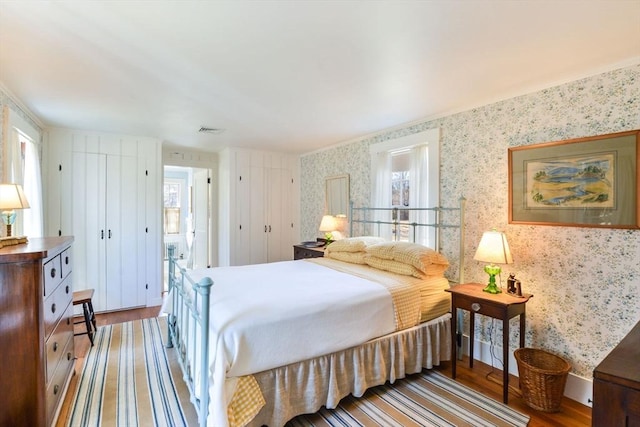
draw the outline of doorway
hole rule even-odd
[[[163,194],[163,249],[165,273],[164,292],[168,291],[167,275],[168,265],[168,247],[173,246],[175,255],[183,267],[191,269],[211,267],[211,193],[210,189],[211,181],[211,169],[164,165]]]

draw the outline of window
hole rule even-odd
[[[431,247],[435,247],[435,230],[431,227],[412,227],[408,223],[435,223],[435,214],[430,211],[411,211],[402,208],[420,208],[435,207],[439,205],[439,129],[433,129],[371,146],[372,176],[372,189],[371,206],[376,207],[392,207],[398,209],[390,212],[376,212],[374,220],[387,222],[396,221],[403,223],[396,230],[391,226],[382,226],[372,232],[388,239],[406,241],[414,241]]]
[[[391,158],[391,207],[398,208],[397,212],[393,210],[391,220],[403,223],[409,222],[409,211],[401,208],[406,208],[410,207],[411,190],[411,158],[412,150],[405,150],[390,152]],[[393,236],[394,240],[403,241],[409,241],[409,226],[405,224],[401,224],[397,230],[392,229],[392,233],[398,234]]]
[[[3,178],[4,182],[21,184],[30,207],[19,211],[14,226],[14,235],[25,235],[29,237],[43,237],[43,202],[41,173],[38,142],[40,138],[40,132],[11,108],[5,107],[8,111],[8,123],[9,135],[8,142],[5,146]]]
[[[180,183],[172,182],[164,182],[164,234],[180,234],[181,213],[180,209],[181,191],[181,187]]]

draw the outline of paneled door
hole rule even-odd
[[[144,284],[138,283],[138,267],[136,256],[140,239],[136,231],[138,208],[138,201],[136,195],[137,159],[131,156],[119,156],[93,153],[73,152],[73,233],[75,237],[74,250],[75,261],[74,286],[75,290],[92,288],[96,290],[93,302],[95,311],[115,310],[145,305]]]
[[[211,265],[209,252],[210,218],[211,207],[210,202],[210,178],[208,169],[194,169],[193,174],[193,191],[192,198],[193,220],[193,230],[187,230],[193,233],[193,238],[192,248],[193,268],[205,268]]]
[[[94,288],[96,292],[93,300],[94,310],[99,311],[106,310],[106,249],[104,232],[106,220],[106,199],[105,195],[106,181],[106,155],[92,153],[72,152],[72,192],[73,196],[71,229],[74,237],[74,290],[80,290]]]

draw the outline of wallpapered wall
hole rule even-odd
[[[507,149],[511,147],[604,134],[640,128],[640,64],[434,120],[427,121],[301,157],[301,238],[308,241],[320,235],[317,230],[324,207],[324,180],[326,176],[349,173],[351,182],[350,194],[356,204],[367,205],[370,195],[370,168],[369,145],[437,127],[441,127],[441,206],[456,206],[460,194],[467,198],[466,221],[465,273],[467,282],[484,282],[488,277],[473,257],[482,233],[494,227],[507,233],[515,263],[504,268],[503,283],[511,271],[520,279],[525,292],[535,294],[528,304],[526,345],[549,350],[567,359],[572,365],[574,374],[590,379],[594,368],[640,319],[640,269],[637,262],[640,257],[640,231],[632,230],[516,225],[508,225],[508,168]],[[457,265],[457,241],[443,242],[443,252]],[[512,328],[511,347],[517,346],[518,334],[514,318]],[[501,325],[495,324],[493,342],[500,342]],[[476,333],[483,333],[481,340],[490,340],[481,322]]]

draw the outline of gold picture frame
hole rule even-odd
[[[638,193],[640,178],[638,173],[640,130],[517,147],[508,148],[509,198],[509,224],[551,225],[585,227],[640,229],[640,208]]]

